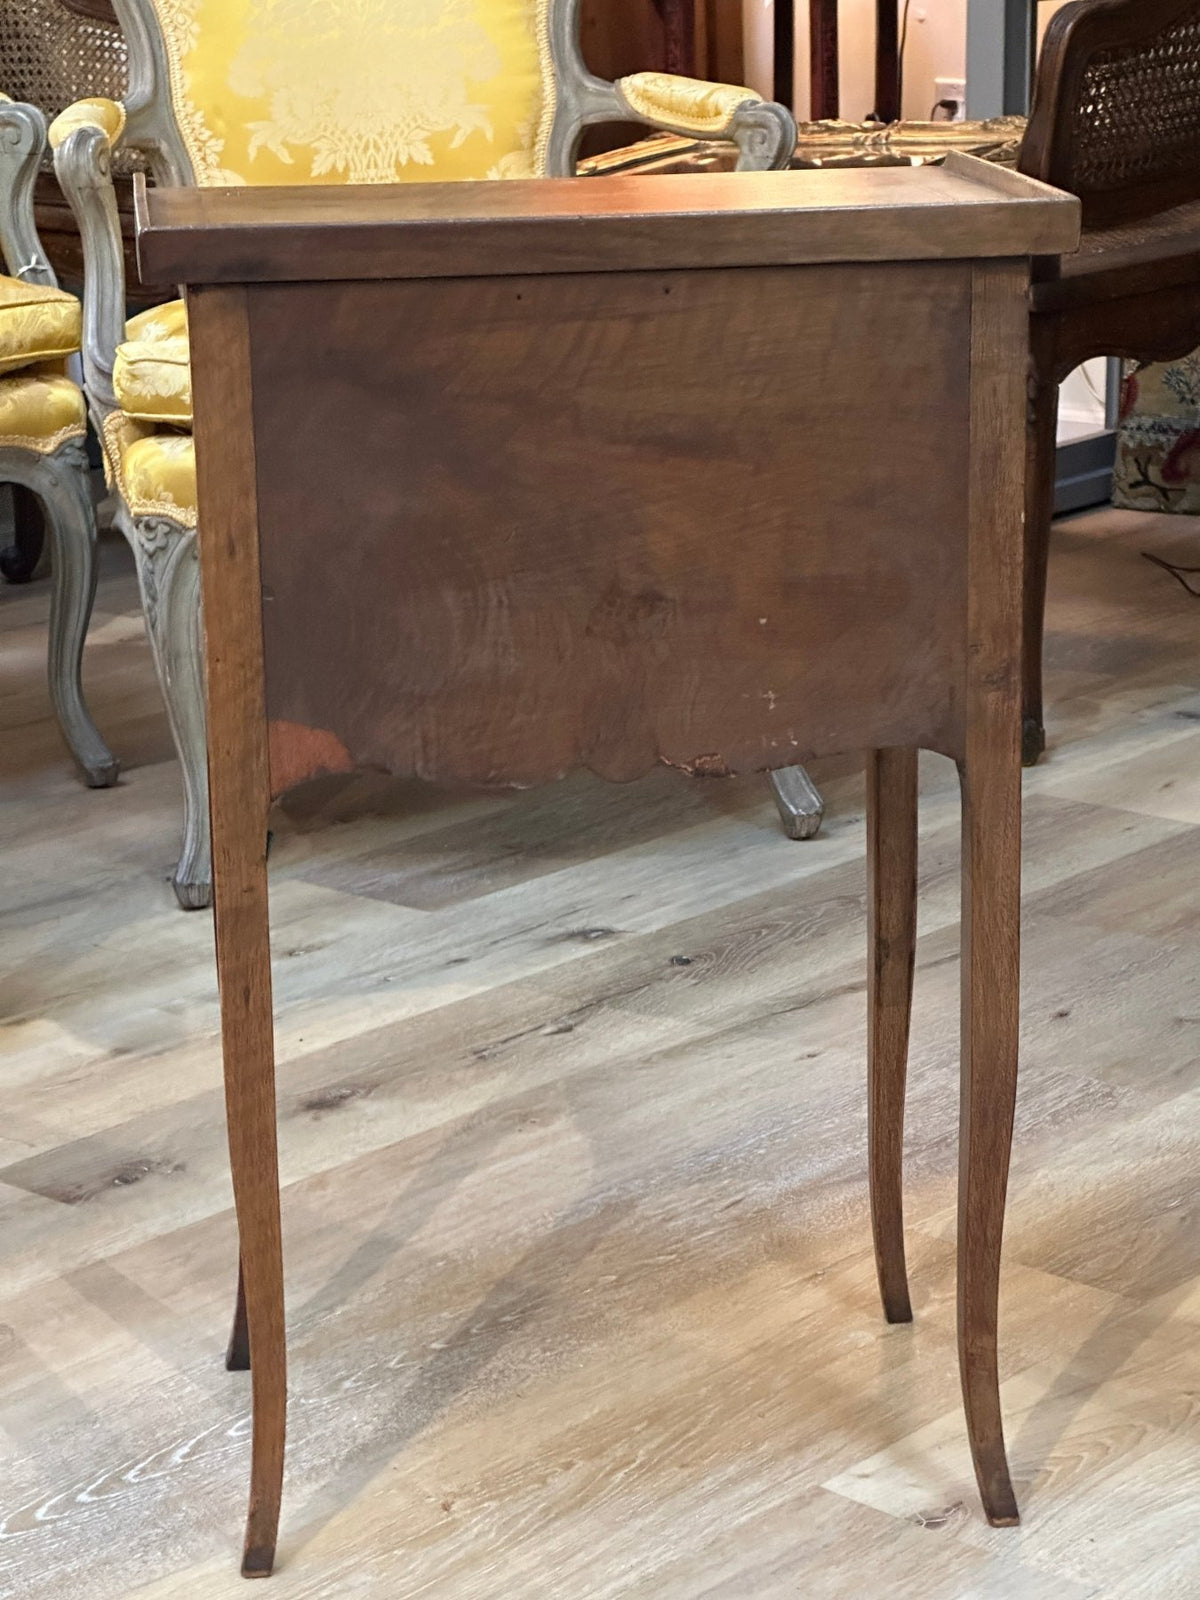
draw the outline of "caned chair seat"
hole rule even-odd
[[[0,445],[28,449],[47,455],[71,438],[84,436],[86,430],[86,413],[83,395],[78,386],[61,373],[37,369],[27,369],[0,377]]]
[[[26,282],[0,274],[0,374],[48,361],[61,360],[80,350],[82,322],[80,302],[73,296],[56,288]]]
[[[136,315],[126,324],[126,342],[118,347],[112,377],[114,394],[121,409],[129,418],[189,428],[192,418],[192,398],[186,308],[180,299]]]

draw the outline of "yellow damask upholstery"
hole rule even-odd
[[[82,99],[68,107],[53,120],[47,133],[52,148],[56,149],[76,128],[86,126],[99,128],[114,146],[118,143],[126,123],[126,114],[123,106],[107,98],[96,97]]]
[[[113,388],[118,402],[126,415],[149,422],[162,422],[177,426],[189,427],[192,419],[192,395],[186,310],[183,300],[177,300],[136,315],[126,325],[127,342],[118,347],[113,370]]]
[[[351,6],[331,0],[153,0],[167,48],[174,112],[199,185],[351,183],[543,174],[554,100],[545,0],[360,0]]]
[[[84,436],[86,429],[86,414],[83,396],[77,385],[60,373],[50,370],[34,369],[0,378],[0,444],[49,453],[70,438]]]
[[[105,419],[103,437],[106,473],[133,517],[166,516],[185,526],[194,527],[197,521],[196,471],[193,440],[189,434],[163,431],[114,411]]]
[[[727,133],[736,111],[743,105],[761,102],[761,96],[747,88],[708,82],[657,72],[642,72],[618,79],[616,87],[632,110],[651,121],[668,123],[683,130],[712,135]]]
[[[63,359],[80,349],[81,331],[81,305],[75,297],[57,289],[31,284],[6,276],[0,276],[0,374],[39,363]]]

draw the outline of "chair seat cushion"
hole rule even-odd
[[[0,445],[20,447],[47,454],[71,437],[82,437],[86,430],[86,409],[82,393],[76,384],[58,372],[23,371],[0,378]]]
[[[79,350],[81,339],[81,306],[77,298],[59,289],[24,283],[17,279],[0,275],[0,374],[39,363],[64,359]]]
[[[113,372],[113,389],[118,402],[126,415],[147,422],[189,427],[192,419],[192,399],[186,307],[179,299],[132,317],[126,326],[126,342],[118,347]]]
[[[105,419],[103,440],[107,472],[133,517],[165,517],[185,526],[196,526],[197,501],[194,445],[190,434],[159,428],[115,412]]]

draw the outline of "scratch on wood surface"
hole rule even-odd
[[[735,776],[734,772],[720,754],[713,752],[698,755],[689,761],[673,761],[664,756],[660,758],[663,763],[692,777],[705,778],[709,777],[718,778]]]

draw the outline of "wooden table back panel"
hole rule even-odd
[[[536,783],[583,765],[610,779],[633,779],[661,760],[694,772],[760,771],[833,750],[903,744],[961,753],[971,271],[965,264],[874,266],[280,286],[260,291],[252,305],[267,690],[275,792],[317,770],[372,766],[431,779]],[[350,463],[353,499],[332,488]]]

